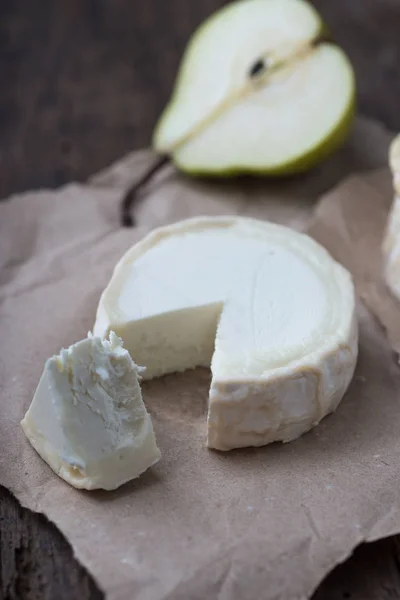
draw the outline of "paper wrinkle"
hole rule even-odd
[[[308,522],[313,535],[314,536],[319,540],[323,539],[323,535],[320,534],[319,528],[313,516],[312,512],[306,505],[302,504],[301,505],[302,509],[305,515]]]
[[[264,598],[267,593],[270,600],[281,600],[285,598],[308,598],[318,584],[311,588],[304,581],[304,575],[308,573],[308,569],[314,566],[313,554],[318,552],[319,548],[313,549],[315,539],[313,534],[299,540],[295,538],[291,551],[278,551],[269,564],[267,556],[263,557],[261,551],[255,564],[249,564],[246,559],[245,553],[241,551],[243,540],[239,540],[230,549],[210,558],[206,563],[193,572],[189,578],[178,583],[165,598],[176,600],[184,600],[189,597],[193,600],[201,600],[207,597],[217,598],[219,600],[229,600],[236,597],[247,598],[248,591],[246,587],[249,581],[253,581],[252,598]],[[326,570],[338,562],[328,549],[327,556],[324,560]],[[296,574],[300,576],[300,581],[292,581],[288,574],[291,568],[297,570],[301,564],[301,570]],[[265,579],[262,585],[259,580],[255,585],[253,574],[265,571]],[[263,541],[255,534],[253,543],[262,549]],[[195,585],[198,580],[204,582],[210,582],[197,590]],[[266,586],[272,583],[276,590],[266,592]],[[279,574],[275,582],[273,578],[278,568]],[[248,578],[242,578],[245,571]],[[292,557],[295,557],[291,566]]]
[[[11,269],[11,276],[3,278],[0,282],[0,303],[5,300],[10,300],[31,292],[37,289],[51,285],[60,281],[67,276],[68,269],[64,262],[65,253],[78,255],[87,249],[92,249],[99,243],[109,236],[114,234],[114,231],[105,232],[86,241],[82,240],[75,244],[66,245],[61,251],[54,251],[48,256],[44,253],[39,254],[38,257],[32,260],[29,256],[25,256],[12,264]],[[6,264],[2,272],[6,274],[10,269]],[[24,273],[29,270],[28,276]],[[31,281],[28,280],[33,276]]]
[[[365,540],[370,542],[399,533],[400,510],[398,504],[393,504],[388,512],[378,519],[373,525],[368,533],[364,537]]]
[[[392,197],[388,169],[369,175],[352,177],[321,199],[309,231],[354,273],[358,293],[389,333],[390,346],[371,314],[360,303],[360,355],[354,381],[336,413],[294,443],[222,454],[205,449],[205,427],[209,374],[204,368],[150,382],[143,386],[143,397],[153,421],[163,460],[138,479],[111,493],[78,492],[57,478],[30,447],[18,423],[31,402],[45,359],[87,335],[93,326],[99,296],[120,256],[152,227],[199,214],[243,214],[307,229],[318,198],[350,173],[387,165],[387,149],[392,136],[375,122],[359,118],[347,146],[321,167],[302,177],[279,181],[246,178],[219,181],[182,178],[170,165],[143,192],[134,212],[139,224],[135,229],[120,229],[118,207],[122,191],[140,176],[153,159],[151,152],[133,153],[91,179],[88,185],[72,184],[56,191],[38,191],[16,196],[0,205],[0,274],[3,318],[0,322],[2,339],[7,341],[0,356],[1,407],[0,434],[0,483],[8,487],[26,507],[43,512],[67,536],[78,559],[88,567],[110,600],[171,600],[308,598],[329,570],[345,559],[360,542],[400,531],[397,483],[400,477],[400,410],[400,368],[393,362],[392,351],[400,348],[399,305],[390,297],[380,275],[379,243]]]
[[[8,293],[6,289],[4,293],[4,298],[0,298],[0,303],[6,300],[11,300],[20,296],[41,288],[46,286],[50,284],[54,284],[63,279],[64,273],[57,273],[59,274],[49,275],[48,277],[41,281],[32,282],[24,287],[13,292]],[[14,275],[13,279],[14,279],[19,275]]]

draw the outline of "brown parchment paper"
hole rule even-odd
[[[352,386],[336,413],[307,435],[289,444],[221,453],[206,450],[204,443],[209,372],[204,369],[166,377],[143,385],[144,399],[152,416],[163,459],[143,476],[114,492],[81,492],[66,485],[42,462],[25,438],[18,423],[30,403],[46,358],[84,336],[92,328],[99,296],[122,252],[156,225],[199,214],[247,214],[288,224],[301,230],[307,227],[317,197],[350,173],[385,165],[390,134],[373,122],[358,119],[352,138],[341,152],[310,175],[277,183],[245,179],[217,182],[189,180],[167,167],[147,189],[136,209],[137,227],[132,230],[119,229],[117,205],[121,190],[140,174],[152,158],[150,152],[134,153],[92,179],[89,184],[70,184],[56,191],[41,190],[12,197],[0,205],[0,414],[0,483],[8,487],[26,507],[45,513],[68,538],[77,556],[113,600],[207,599],[232,600],[308,598],[331,567],[346,558],[357,544],[400,531],[400,371],[384,332],[374,317],[360,304],[360,358]],[[378,240],[391,197],[389,174],[383,171],[380,175],[352,178],[321,201],[311,233],[353,270],[360,294],[372,310],[388,298],[386,290],[374,281],[379,277]],[[397,306],[391,304],[383,322],[389,328],[400,315]]]
[[[388,215],[393,199],[392,175],[387,167],[367,175],[350,177],[321,199],[312,218],[308,229],[310,234],[319,241],[343,264],[352,272],[359,296],[380,321],[395,353],[400,352],[400,303],[389,291],[384,280],[383,266],[382,243],[388,219]]]

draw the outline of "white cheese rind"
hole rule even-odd
[[[138,362],[145,365],[147,379],[198,366],[211,366],[212,376],[209,400],[207,446],[222,450],[294,439],[309,429],[337,407],[352,378],[357,358],[358,343],[354,288],[349,273],[331,258],[325,250],[309,237],[284,227],[241,217],[201,217],[156,230],[128,251],[116,266],[112,279],[101,297],[94,329],[96,335],[106,336],[110,329],[115,330]]]
[[[354,317],[346,344],[339,344],[335,349],[320,353],[300,366],[283,368],[279,374],[271,374],[260,381],[240,382],[226,382],[213,379],[210,391],[207,439],[207,446],[221,450],[251,446],[261,446],[277,441],[288,442],[297,438],[319,423],[321,419],[336,409],[343,397],[353,376],[357,354],[358,342],[358,330],[357,321]]]
[[[160,454],[156,444],[151,420],[142,400],[139,382],[142,369],[133,362],[127,350],[122,347],[122,340],[110,331],[110,341],[91,336],[73,345],[47,361],[33,400],[21,424],[25,433],[33,447],[58,475],[76,488],[95,489],[113,489],[138,476],[160,459]]]
[[[384,277],[387,284],[392,293],[400,300],[400,134],[393,141],[390,147],[389,154],[389,163],[393,178],[394,197],[392,206],[388,218],[383,244],[384,270]]]

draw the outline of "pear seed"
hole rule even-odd
[[[250,78],[254,78],[259,76],[263,73],[264,73],[267,67],[265,60],[261,58],[256,61],[251,67],[249,71],[249,76]]]

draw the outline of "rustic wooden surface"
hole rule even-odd
[[[153,125],[169,94],[180,55],[190,33],[199,22],[224,2],[219,0],[67,0],[0,0],[0,197],[29,188],[59,185],[71,179],[81,180],[130,150],[149,144]],[[0,488],[0,599],[83,600],[103,598],[92,579],[72,557],[71,548],[56,528],[44,518],[21,508],[6,490]],[[335,37],[348,52],[356,68],[361,112],[380,119],[392,129],[400,129],[400,0],[315,0]],[[314,596],[314,600],[387,600],[400,599],[400,547],[397,537],[361,546],[347,562],[328,576]]]

